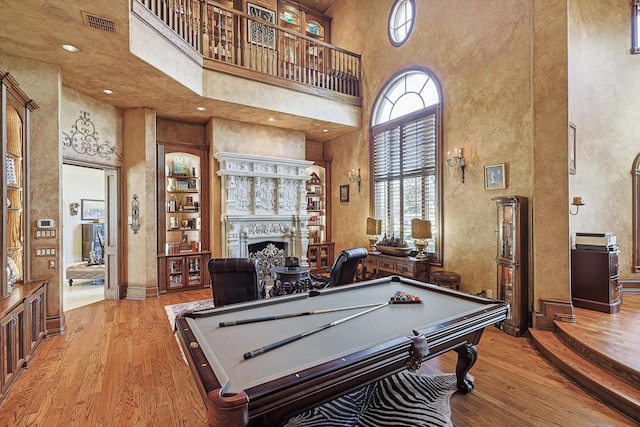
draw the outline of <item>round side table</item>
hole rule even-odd
[[[460,274],[454,272],[446,271],[432,271],[430,275],[430,282],[436,285],[452,289],[459,290],[460,288],[460,282],[461,278]]]

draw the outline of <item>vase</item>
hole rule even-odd
[[[172,192],[176,190],[176,186],[175,179],[173,178],[168,178],[168,182],[167,189],[168,192]]]

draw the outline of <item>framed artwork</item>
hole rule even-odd
[[[486,190],[501,189],[506,189],[505,163],[500,164],[484,166],[484,185]]]
[[[572,176],[576,174],[576,127],[573,123],[569,122],[568,142],[569,158],[569,172]]]
[[[101,200],[81,199],[81,220],[86,220],[105,219],[105,201]]]
[[[340,202],[349,202],[349,185],[340,185]]]
[[[192,170],[191,165],[188,159],[183,157],[176,157],[173,162],[174,166],[173,174],[180,176],[186,176],[190,174]]]
[[[255,45],[271,49],[275,49],[276,45],[275,44],[275,29],[256,21],[248,20],[247,32],[248,32],[247,36],[250,42]],[[271,10],[249,2],[247,2],[247,14],[272,24],[276,24],[276,11]]]

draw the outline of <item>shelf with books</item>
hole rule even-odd
[[[158,271],[160,292],[179,291],[195,286],[208,286],[208,276],[206,271],[200,272],[200,268],[194,273],[191,267],[205,265],[210,258],[208,222],[201,219],[208,218],[208,202],[209,198],[208,180],[200,178],[208,176],[208,149],[203,147],[158,142],[158,169],[159,173],[158,186]],[[188,269],[181,266],[189,266]]]

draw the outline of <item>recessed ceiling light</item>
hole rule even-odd
[[[199,106],[195,108],[199,111],[205,111],[206,109],[206,108],[202,106]]]
[[[327,128],[323,129],[322,128],[322,132],[327,133],[325,132],[329,132],[329,129],[325,129]]]
[[[109,89],[105,89],[104,88],[103,93],[110,95],[113,94],[113,91]]]
[[[70,44],[62,44],[61,47],[66,51],[74,53],[79,51],[80,49]]]
[[[274,120],[275,119],[271,117],[267,120],[270,122],[273,122]]]

